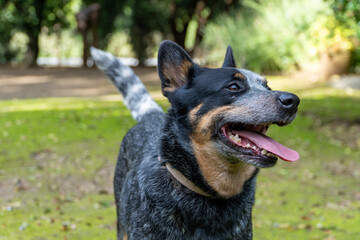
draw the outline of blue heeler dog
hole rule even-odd
[[[118,223],[118,239],[207,239],[252,239],[252,222],[251,217],[254,201],[256,177],[260,169],[274,166],[279,158],[286,161],[296,161],[299,157],[298,153],[278,143],[264,134],[271,124],[287,125],[295,118],[300,100],[296,95],[287,92],[273,91],[268,87],[266,79],[250,71],[236,68],[232,50],[228,47],[222,68],[212,69],[198,66],[181,47],[170,41],[164,41],[160,46],[158,54],[158,71],[161,81],[162,92],[172,104],[166,115],[151,97],[139,79],[132,70],[110,54],[92,47],[91,52],[97,66],[106,73],[124,97],[124,102],[138,123],[127,133],[122,142],[115,172],[114,184]]]

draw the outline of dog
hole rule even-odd
[[[96,65],[107,74],[123,96],[125,104],[138,124],[131,128],[123,139],[117,161],[114,180],[114,188],[117,211],[117,239],[252,239],[252,210],[254,203],[256,177],[260,169],[275,166],[278,158],[288,161],[296,161],[299,157],[297,152],[278,143],[264,134],[272,123],[283,127],[293,121],[297,113],[300,99],[292,93],[271,90],[268,86],[265,78],[251,71],[237,68],[231,47],[227,48],[224,62],[221,68],[213,69],[202,67],[195,63],[182,47],[167,39],[159,46],[158,57],[158,73],[161,80],[162,94],[172,103],[167,115],[151,97],[139,79],[132,70],[110,54],[91,47],[91,52]]]

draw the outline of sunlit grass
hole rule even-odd
[[[0,239],[115,239],[116,226],[115,209],[112,192],[112,177],[119,146],[122,138],[129,128],[135,124],[125,106],[118,99],[104,98],[83,99],[77,98],[54,98],[46,99],[0,101]],[[272,126],[269,131],[269,135],[288,146],[299,151],[301,159],[295,163],[279,162],[277,166],[271,169],[263,169],[258,178],[256,201],[254,209],[254,239],[355,239],[359,236],[360,208],[359,190],[360,182],[360,139],[360,91],[334,90],[321,83],[290,84],[285,78],[268,79],[274,89],[292,90],[302,97],[298,116],[294,123],[286,127]],[[165,100],[160,100],[161,105],[165,108],[169,107]]]

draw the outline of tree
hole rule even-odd
[[[186,34],[187,34],[190,21],[195,20],[197,23],[194,46],[193,50],[197,48],[202,40],[203,35],[202,32],[204,27],[209,20],[213,19],[220,14],[227,12],[231,9],[235,10],[237,8],[241,7],[240,1],[234,0],[226,0],[222,1],[212,0],[199,0],[195,1],[191,0],[173,0],[169,2],[170,11],[169,24],[171,29],[171,33],[174,39],[180,46],[185,47]]]
[[[151,35],[155,32],[159,32],[163,35],[166,35],[168,32],[167,20],[169,16],[167,9],[166,11],[168,5],[166,1],[156,0],[147,1],[141,0],[134,0],[132,4],[132,12],[130,24],[130,31],[131,43],[138,59],[141,65],[149,55],[154,46],[154,41]]]
[[[15,50],[10,49],[10,40],[12,36],[16,31],[16,26],[19,19],[15,17],[15,12],[16,10],[14,4],[7,4],[7,2],[3,0],[0,0],[0,23],[1,21],[0,28],[0,63],[5,63],[14,58],[16,54]]]
[[[29,38],[27,51],[25,59],[25,62],[30,65],[36,65],[36,60],[38,56],[39,50],[38,41],[41,30],[41,25],[44,13],[45,5],[45,0],[31,0],[33,1],[28,0],[24,1],[18,0],[14,0],[13,2],[17,10],[17,14],[22,15],[19,23],[18,28],[26,33]]]
[[[123,9],[126,4],[127,4],[128,0],[115,1],[113,0],[83,0],[83,3],[84,7],[89,5],[93,3],[97,3],[100,4],[99,25],[97,29],[97,33],[99,37],[99,47],[101,48],[105,48],[110,38],[111,34],[114,30],[116,17],[123,13]]]
[[[360,48],[359,50],[360,42],[360,0],[351,0],[347,1],[341,0],[333,0],[332,6],[335,16],[346,28],[355,30],[357,35],[354,40],[355,48],[352,55],[351,60],[350,67],[350,71],[355,72],[360,72]]]
[[[65,17],[70,11],[69,4],[71,0],[5,0],[1,2],[0,17],[4,18],[2,22],[3,26],[0,30],[5,36],[1,38],[7,48],[12,35],[17,31],[23,31],[29,38],[25,60],[28,65],[36,65],[36,60],[39,53],[39,37],[42,27],[46,26],[50,31],[48,32],[59,32],[64,27],[68,26],[68,23]],[[3,49],[3,53],[7,61],[11,60],[11,55]]]
[[[239,0],[226,0],[222,1],[214,0],[127,0],[121,1],[102,0],[98,1],[101,6],[100,21],[100,38],[106,40],[99,46],[106,46],[106,42],[110,33],[114,30],[114,23],[117,16],[122,18],[122,28],[130,30],[131,41],[134,51],[140,62],[147,58],[154,46],[154,42],[152,35],[156,32],[160,33],[163,37],[172,39],[184,48],[185,46],[186,35],[191,21],[195,21],[197,23],[193,48],[187,50],[192,50],[197,48],[202,40],[202,31],[206,23],[220,14],[237,8],[241,6]],[[95,2],[94,0],[85,0],[85,4],[89,4]]]
[[[192,49],[188,49],[192,55],[195,49],[198,47],[202,40],[202,31],[207,22],[220,14],[236,8],[240,6],[240,2],[236,0],[227,0],[223,1],[213,0],[169,0],[165,1],[153,0],[133,0],[134,5],[132,17],[131,34],[132,43],[136,54],[142,60],[147,56],[145,51],[146,47],[153,44],[152,40],[150,36],[154,31],[160,31],[165,36],[169,36],[182,47],[185,48],[185,42],[191,20],[197,23],[194,42]]]

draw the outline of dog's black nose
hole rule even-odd
[[[285,108],[290,110],[291,109],[296,111],[298,106],[300,102],[300,99],[295,95],[291,93],[285,92],[281,92],[279,96],[279,101],[281,105]]]

